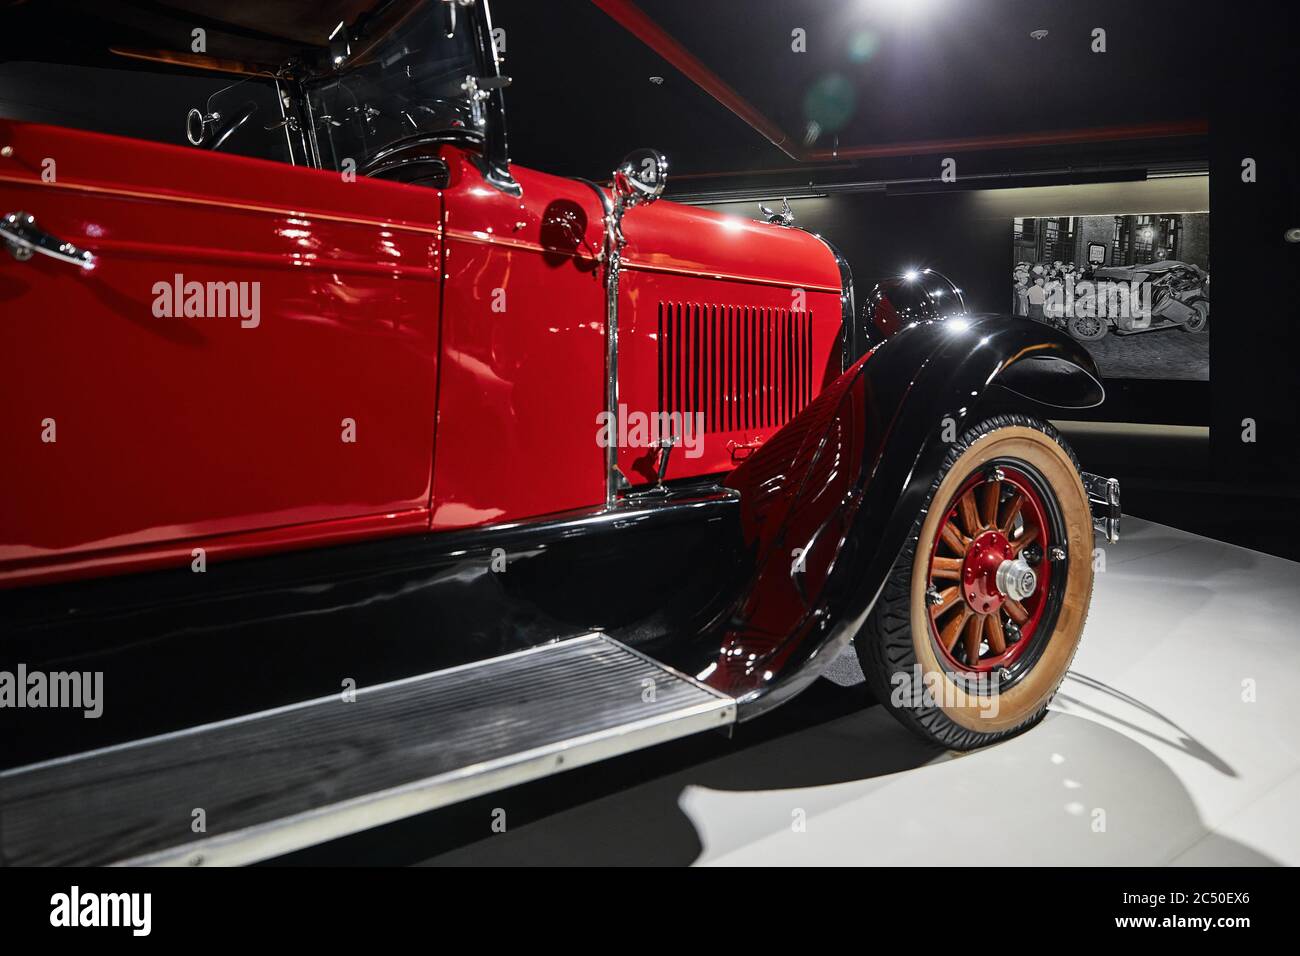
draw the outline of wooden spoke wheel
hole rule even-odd
[[[978,672],[1005,671],[1031,646],[1042,619],[1052,584],[1051,551],[1054,535],[1040,489],[1025,471],[1009,463],[989,466],[984,474],[969,476],[950,501],[932,545],[927,588],[932,635],[947,662],[956,669]]]
[[[1075,458],[1051,425],[1016,413],[990,418],[964,432],[952,447],[875,606],[854,642],[872,692],[901,722],[931,742],[954,749],[976,748],[1025,729],[1040,720],[1069,666],[1083,631],[1093,583],[1091,510]]]

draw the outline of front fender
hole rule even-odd
[[[1077,342],[1055,329],[1018,318],[988,314],[910,324],[873,348],[730,476],[726,483],[740,492],[742,530],[756,570],[737,600],[719,642],[716,657],[704,667],[700,678],[739,699],[743,718],[753,717],[804,688],[843,649],[864,623],[940,469],[949,443],[973,421],[977,405],[995,383],[1039,402],[1066,407],[1090,407],[1105,397],[1094,361]]]

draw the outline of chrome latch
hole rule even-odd
[[[674,434],[658,441],[656,456],[656,487],[663,486],[672,450],[681,442],[678,435]]]
[[[21,261],[30,260],[33,254],[37,253],[87,269],[93,268],[95,261],[93,254],[69,242],[64,241],[37,228],[35,217],[28,213],[20,211],[5,215],[0,221],[0,237],[16,260]]]

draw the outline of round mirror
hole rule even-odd
[[[614,193],[626,207],[655,201],[664,191],[668,166],[666,158],[657,150],[647,148],[635,150],[627,155],[614,171],[612,179]]]
[[[211,131],[219,119],[219,114],[214,112],[205,114],[197,108],[192,108],[188,112],[186,120],[186,136],[191,145],[200,146],[208,139]]]

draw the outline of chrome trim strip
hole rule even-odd
[[[866,344],[857,342],[857,327],[853,280],[850,265],[833,243],[820,234],[794,224],[793,228],[801,230],[822,242],[834,257],[841,277],[841,287],[838,291],[841,302],[841,318],[843,334],[843,340],[841,344],[841,359],[842,371],[848,370],[859,354],[859,346]]]
[[[607,344],[605,362],[605,411],[616,418],[618,411],[618,287],[619,274],[622,267],[621,250],[623,242],[620,225],[621,215],[610,196],[597,184],[586,179],[576,178],[595,192],[601,204],[604,219],[605,245],[602,255],[605,261]],[[617,464],[617,443],[611,443],[605,450],[605,508],[615,508],[623,484]]]
[[[619,374],[618,370],[619,350],[619,328],[618,303],[622,248],[625,242],[621,229],[622,208],[616,204],[612,213],[606,216],[606,241],[605,245],[607,346],[606,351],[606,411],[614,417],[609,420],[616,423],[619,409]],[[610,508],[616,506],[618,495],[628,485],[618,469],[617,459],[618,445],[616,441],[609,441],[605,450],[606,476],[606,506]]]

